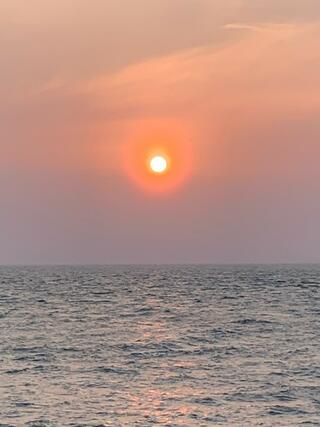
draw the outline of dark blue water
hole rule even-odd
[[[154,426],[320,426],[320,266],[244,266],[240,267],[186,266],[130,266],[124,267],[0,267],[0,426]]]

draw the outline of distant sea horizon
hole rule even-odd
[[[40,263],[0,263],[0,267],[69,267],[86,266],[91,267],[95,267],[140,266],[213,266],[221,267],[226,266],[279,266],[302,265],[300,266],[309,265],[320,265],[320,260],[318,261],[283,261],[275,262],[277,261],[249,262],[171,262],[173,263],[167,262],[127,262],[111,263],[79,262],[70,263],[66,262]]]

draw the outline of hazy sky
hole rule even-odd
[[[320,0],[0,0],[0,263],[107,263],[228,262],[318,262],[320,256]],[[180,185],[161,193],[138,186],[123,163],[135,155],[136,141],[152,134],[180,140],[174,157],[188,155],[190,166]]]

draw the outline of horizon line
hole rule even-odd
[[[148,266],[275,266],[298,265],[320,265],[320,261],[294,261],[268,262],[262,261],[264,262],[185,262],[165,263],[167,262],[159,263],[140,263],[136,262],[130,263],[6,263],[4,264],[0,263],[0,268],[5,267],[113,267]]]

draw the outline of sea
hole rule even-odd
[[[88,427],[215,426],[320,426],[320,265],[241,265],[227,266],[199,265],[91,266],[0,267],[0,427],[45,427],[60,426]]]

